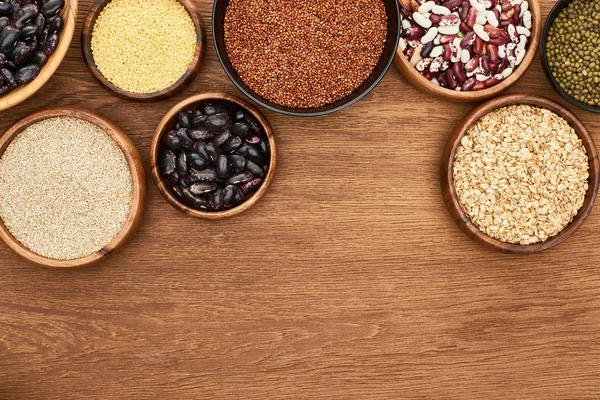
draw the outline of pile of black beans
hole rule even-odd
[[[0,0],[0,95],[7,93],[19,85],[28,83],[37,77],[41,68],[46,62],[48,58],[55,50],[58,44],[60,32],[63,26],[63,21],[59,14],[64,6],[64,0]]]
[[[208,101],[198,105],[195,109],[181,112],[171,130],[162,137],[159,159],[159,171],[171,188],[173,194],[192,208],[205,211],[220,211],[233,208],[243,203],[246,198],[256,192],[262,184],[270,166],[270,149],[268,139],[262,127],[252,114],[234,103],[222,101]]]

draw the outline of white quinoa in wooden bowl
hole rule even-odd
[[[502,242],[523,245],[529,245],[545,241],[561,232],[572,221],[582,207],[589,187],[589,161],[584,145],[574,129],[560,116],[549,110],[528,105],[514,105],[495,110],[484,116],[468,130],[457,150],[453,166],[454,185],[461,208],[478,228],[489,236]]]

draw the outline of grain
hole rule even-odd
[[[387,34],[387,18],[382,0],[277,0],[267,1],[245,0],[232,0],[227,7],[224,24],[224,38],[228,57],[242,80],[259,95],[277,104],[294,108],[310,108],[329,104],[347,96],[359,87],[370,75],[381,57]]]
[[[196,47],[197,33],[192,19],[184,7],[175,0],[111,0],[99,15],[94,26],[91,41],[91,47],[94,63],[103,76],[118,88],[131,93],[144,94],[157,92],[168,88],[174,84],[185,74],[193,59]]]
[[[66,260],[82,258],[100,250],[111,241],[122,228],[128,216],[132,200],[132,178],[124,154],[115,142],[100,128],[86,121],[74,118],[58,117],[40,121],[27,127],[11,142],[0,160],[0,217],[15,239],[35,253],[51,259]]]
[[[588,187],[589,165],[585,148],[574,130],[563,118],[548,110],[525,105],[519,105],[502,108],[490,113],[479,120],[462,139],[455,158],[453,170],[454,182],[460,205],[472,222],[488,235],[503,242],[526,245],[542,242],[562,231],[574,218],[583,204]]]

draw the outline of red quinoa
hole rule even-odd
[[[380,58],[386,41],[387,27],[387,18],[382,0],[231,0],[226,11],[224,30],[226,50],[232,65],[245,83],[261,96],[277,104],[294,108],[311,108],[328,104],[347,96],[360,86],[369,77]]]

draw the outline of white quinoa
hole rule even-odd
[[[100,250],[112,240],[122,228],[128,216],[132,200],[132,179],[129,167],[121,148],[101,129],[90,122],[68,117],[55,117],[38,122],[26,128],[10,143],[0,160],[0,217],[13,236],[28,249],[44,257],[61,260],[79,259]]]
[[[112,0],[105,7],[96,20],[91,39],[91,49],[93,58],[97,68],[105,78],[117,87],[127,92],[140,94],[158,92],[171,86],[183,76],[191,63],[196,49],[197,34],[192,18],[181,4],[175,0]]]

